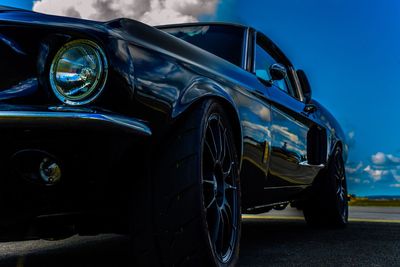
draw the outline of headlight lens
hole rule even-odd
[[[101,48],[94,42],[87,40],[78,40],[67,43],[57,53],[54,58],[50,68],[50,84],[55,95],[63,102],[72,105],[79,105],[86,104],[94,100],[101,92],[104,87],[107,77],[108,68],[105,55]]]

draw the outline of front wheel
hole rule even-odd
[[[154,173],[154,224],[158,257],[162,266],[234,266],[238,259],[241,222],[240,185],[238,167],[238,158],[234,140],[234,135],[228,115],[219,103],[211,99],[202,103],[185,118],[178,122],[176,130],[172,133],[166,145],[160,150],[157,168]]]
[[[342,155],[342,151],[340,147],[336,147],[333,154],[327,170],[323,175],[319,176],[313,185],[310,198],[307,200],[303,209],[304,215],[307,223],[313,226],[320,226],[343,227],[347,225],[348,221],[348,209],[347,186],[345,171],[345,167]]]

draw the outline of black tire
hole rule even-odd
[[[340,147],[336,147],[333,154],[326,171],[324,175],[320,175],[313,184],[310,197],[307,200],[303,209],[304,216],[308,224],[312,226],[318,226],[316,227],[325,226],[339,228],[345,227],[348,223],[348,209],[347,186],[344,163],[342,155],[342,151]]]
[[[214,100],[210,99],[200,104],[187,116],[178,123],[176,128],[166,143],[157,154],[157,165],[153,167],[153,198],[155,249],[157,256],[157,265],[162,266],[234,266],[238,260],[241,223],[240,186],[238,168],[238,159],[235,147],[233,133],[228,116],[220,104]]]

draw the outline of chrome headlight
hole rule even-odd
[[[58,51],[53,60],[50,69],[50,75],[49,79],[52,90],[61,101],[70,105],[82,105],[90,102],[97,98],[103,89],[107,78],[108,68],[106,57],[102,49],[94,42],[87,40],[76,40],[66,44]]]

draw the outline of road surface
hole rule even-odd
[[[351,206],[349,210],[350,222],[375,222],[400,223],[400,207],[363,207]],[[303,216],[302,211],[292,208],[287,208],[282,211],[273,211],[266,213],[258,215],[244,215],[244,218],[249,219],[258,219],[258,218],[263,220],[268,218],[275,219],[303,220]]]
[[[299,212],[293,208],[280,212],[274,212],[256,216],[244,216],[242,232],[241,251],[239,266],[363,266],[400,266],[400,208],[373,208],[351,207],[351,222],[347,228],[343,230],[311,229],[306,225]],[[128,241],[127,237],[116,235],[102,235],[93,237],[81,237],[77,236],[61,241],[31,241],[0,243],[0,266],[33,266],[38,267],[55,266],[127,266],[124,261],[129,260]]]

